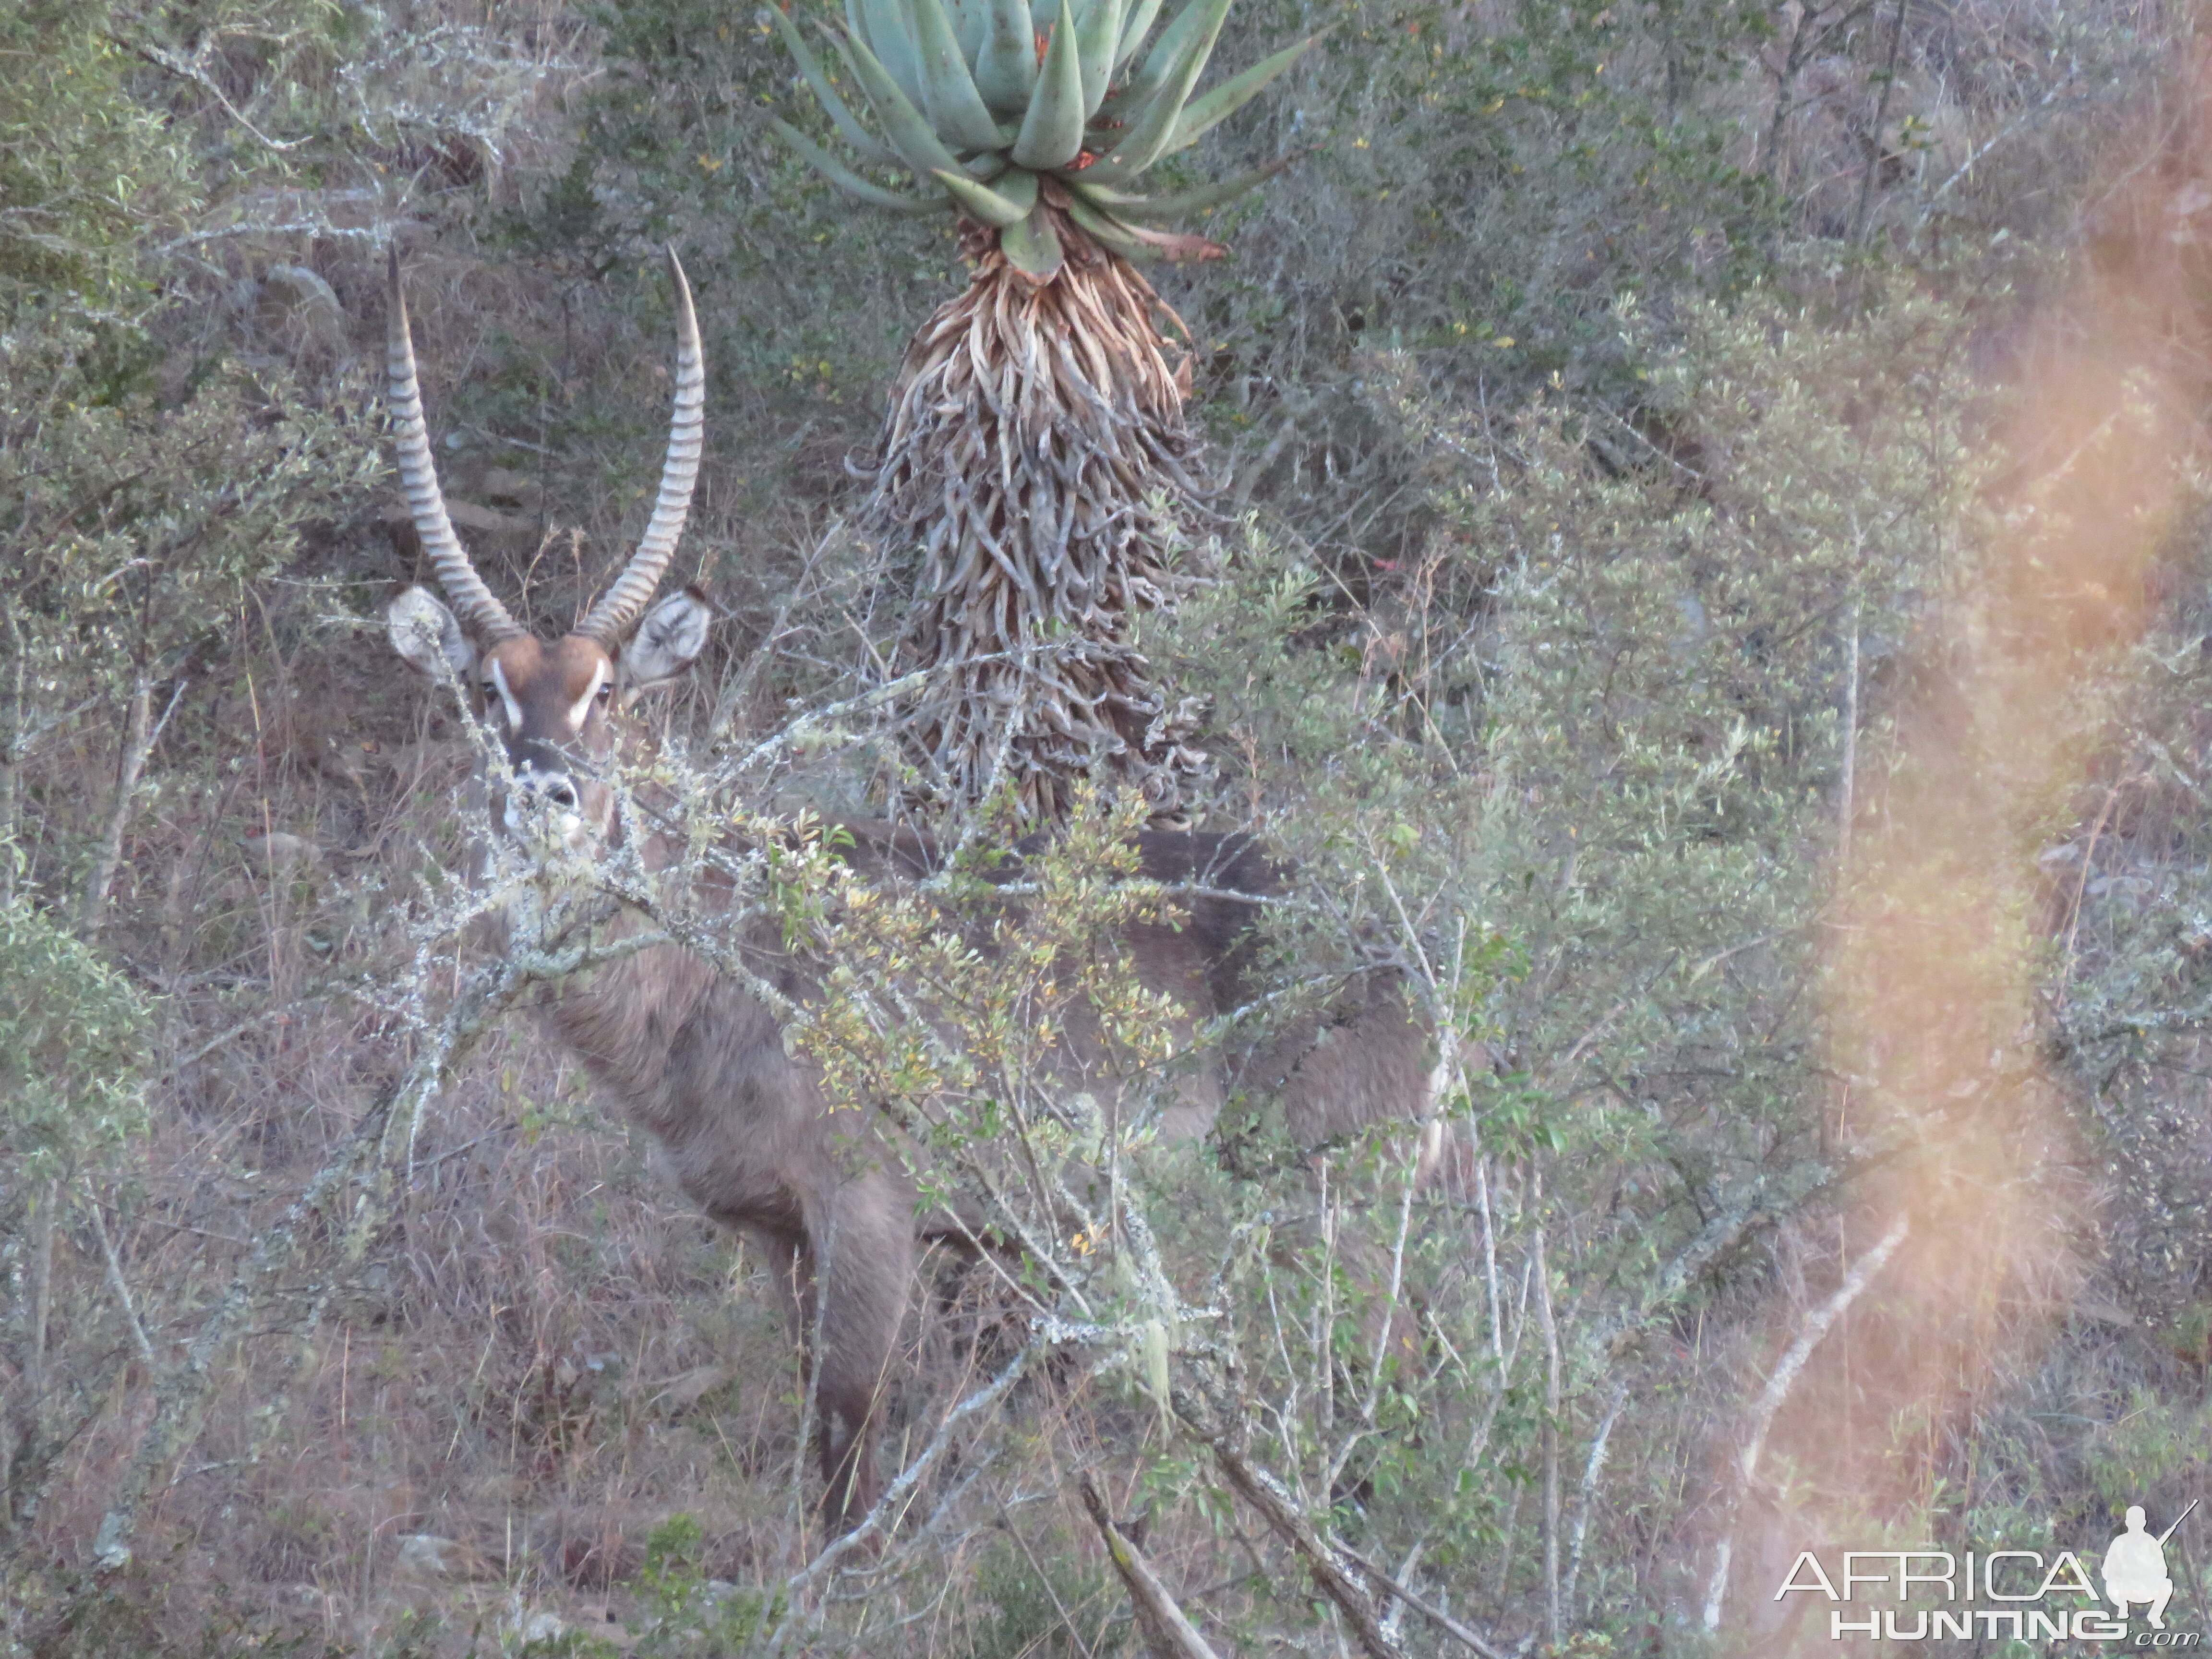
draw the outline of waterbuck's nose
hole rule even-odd
[[[579,803],[578,789],[564,767],[549,764],[534,757],[525,757],[515,767],[515,781],[518,790],[526,796],[564,811],[574,811]]]

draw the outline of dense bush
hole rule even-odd
[[[1222,1651],[1303,1650],[1364,1637],[1302,1566],[1297,1527],[1326,1533],[1503,1648],[1703,1651],[1705,1608],[1758,1601],[1808,1497],[1805,1425],[1856,1387],[1879,1395],[1908,1295],[1843,1310],[1831,1351],[1858,1357],[1759,1404],[1879,1244],[1868,1206],[1910,1162],[1838,1023],[1838,940],[1905,855],[1886,836],[1994,648],[1973,631],[2012,545],[2026,412],[2005,391],[2059,349],[2021,325],[2042,298],[2131,237],[2193,258],[2186,25],[2142,9],[1245,1],[1223,55],[1334,23],[1280,93],[1210,137],[1197,169],[1311,151],[1212,228],[1232,260],[1167,275],[1224,480],[1219,536],[1186,551],[1191,592],[1141,641],[1163,680],[1206,702],[1211,827],[1253,830],[1295,871],[1261,952],[1265,994],[1227,1034],[1186,1030],[1128,977],[1116,933],[1178,896],[1130,882],[1109,807],[1024,877],[1026,909],[988,880],[866,889],[823,819],[882,809],[897,762],[867,696],[907,598],[840,526],[897,352],[954,286],[943,228],[847,210],[770,142],[763,115],[817,119],[757,20],[700,6],[21,9],[0,23],[0,1269],[7,1640],[27,1652],[599,1650],[1135,1651],[1121,1584],[1075,1496],[1086,1471],[1108,1509]],[[713,949],[741,890],[783,921],[783,946],[842,994],[797,1042],[856,1097],[908,1112],[932,1179],[1026,1240],[1010,1283],[933,1276],[884,1455],[915,1480],[878,1553],[817,1561],[807,1404],[761,1264],[687,1215],[471,940],[487,896],[459,881],[473,738],[445,694],[405,684],[374,623],[414,550],[382,524],[374,422],[382,246],[406,252],[441,465],[492,585],[541,618],[561,617],[643,516],[668,386],[653,244],[673,239],[708,331],[709,469],[680,574],[708,577],[726,622],[632,784],[694,832],[690,885],[583,870]],[[2130,1500],[2170,1516],[2202,1480],[2205,576],[2201,489],[2185,480],[2160,520],[2149,623],[2052,721],[2079,787],[2017,818],[1996,768],[1954,793],[1996,805],[1958,866],[2000,899],[1994,975],[2023,987],[2020,1036],[1926,1140],[2051,1106],[2039,1271],[1975,1280],[1989,1348],[1947,1391],[1852,1429],[1901,1477],[1870,1523],[1911,1543],[2069,1547]],[[1427,1141],[1400,1126],[1297,1146],[1255,1096],[1198,1150],[1163,1146],[1146,1115],[1204,1061],[1352,986],[1396,983],[1443,1034]],[[1116,1039],[1073,1096],[1038,1054],[1042,1027],[1088,1021]],[[2130,139],[2157,193],[2098,184],[2130,101],[2172,129]],[[1378,1627],[1410,1653],[1454,1639],[1385,1597]],[[741,825],[769,861],[726,858],[717,836]]]

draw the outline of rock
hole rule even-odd
[[[483,1553],[473,1546],[459,1540],[428,1534],[407,1535],[398,1540],[398,1556],[393,1570],[394,1576],[416,1580],[482,1578],[496,1576]]]
[[[252,835],[241,838],[241,845],[256,866],[267,866],[280,873],[288,874],[301,865],[311,869],[319,867],[325,860],[322,849],[309,839],[282,832],[274,832],[265,835]]]
[[[564,1620],[550,1611],[541,1610],[525,1615],[517,1620],[516,1634],[523,1644],[555,1641],[565,1634],[568,1627]]]
[[[528,537],[536,535],[536,526],[532,520],[510,515],[481,504],[448,497],[447,506],[450,520],[457,528],[487,534],[506,534]]]
[[[506,468],[492,467],[485,469],[479,483],[479,489],[487,500],[501,505],[533,510],[538,506],[543,493],[538,480],[526,474]]]

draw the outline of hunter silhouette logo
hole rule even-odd
[[[2112,1540],[2105,1555],[2101,1572],[2106,1595],[2123,1620],[2130,1617],[2131,1604],[2143,1604],[2148,1609],[2148,1621],[2152,1630],[2165,1630],[2163,1614],[2175,1590],[2165,1563],[2164,1545],[2197,1504],[2195,1499],[2164,1532],[2154,1537],[2146,1532],[2146,1512],[2141,1505],[2130,1506],[2124,1514],[2125,1531]]]

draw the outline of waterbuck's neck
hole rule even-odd
[[[656,925],[638,909],[610,905],[603,919],[563,918],[548,927],[545,912],[525,890],[503,908],[496,948],[510,952],[559,939],[566,948],[582,944],[596,963],[549,983],[538,1006],[562,1044],[636,1123],[673,1148],[702,1131],[700,1078],[716,1073],[736,1080],[722,1106],[743,1113],[749,1087],[787,1087],[793,1073],[780,1012],[799,1005],[813,988],[784,951],[773,925],[754,923],[738,944],[746,971],[726,972],[690,948],[669,939],[643,944]]]

